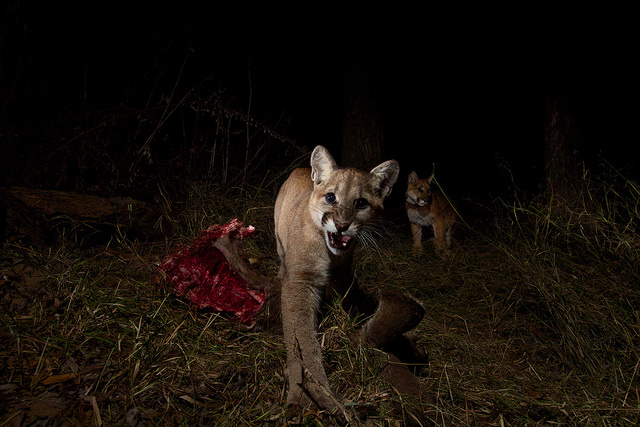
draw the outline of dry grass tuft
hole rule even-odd
[[[558,211],[539,201],[500,206],[494,225],[481,230],[466,230],[444,257],[427,248],[424,253],[413,254],[407,226],[389,223],[379,227],[376,242],[358,253],[357,278],[368,289],[394,285],[415,295],[427,306],[427,315],[415,333],[418,340],[431,357],[419,381],[433,397],[433,410],[426,415],[437,425],[632,425],[640,422],[640,302],[638,218],[638,187],[628,182],[618,188],[602,186],[586,191],[580,203]],[[160,223],[171,226],[174,236],[166,241],[141,243],[116,235],[108,246],[89,251],[66,245],[40,252],[20,245],[7,245],[0,261],[2,304],[0,385],[2,425],[39,424],[132,425],[285,425],[284,349],[279,336],[267,333],[240,332],[226,315],[195,309],[157,286],[154,261],[207,226],[237,217],[258,229],[256,237],[248,241],[247,252],[260,260],[265,274],[275,274],[277,267],[272,228],[272,188],[224,192],[194,184],[182,202],[167,202]],[[324,318],[320,335],[331,385],[355,416],[368,425],[415,425],[411,405],[379,376],[382,353],[353,344],[352,337],[358,322],[333,303]],[[322,425],[318,414],[311,411],[301,420],[306,425]]]

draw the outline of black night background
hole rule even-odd
[[[61,177],[64,168],[44,165],[57,149],[72,157],[89,148],[74,142],[46,141],[47,126],[88,126],[83,133],[104,125],[97,116],[121,108],[120,114],[159,107],[162,102],[193,101],[189,94],[205,97],[224,90],[223,101],[306,148],[321,144],[338,153],[341,147],[345,57],[357,51],[374,80],[375,99],[382,118],[386,155],[400,160],[404,170],[415,169],[427,175],[435,162],[441,182],[456,181],[456,189],[462,192],[502,191],[499,175],[509,168],[517,184],[535,192],[544,175],[543,112],[545,98],[557,96],[567,97],[579,136],[581,153],[590,170],[598,171],[600,157],[634,175],[634,160],[627,152],[637,140],[633,118],[637,117],[638,32],[624,11],[518,7],[503,13],[478,6],[465,10],[444,6],[429,6],[422,10],[386,6],[330,8],[301,6],[224,4],[152,6],[146,3],[74,4],[11,2],[5,7],[2,27],[2,185],[24,184],[50,187],[54,181],[71,191],[75,185],[123,186],[123,175],[107,184],[94,177]],[[213,131],[184,122],[182,136],[169,119],[157,130],[167,135],[164,141],[151,141],[151,155],[160,155],[166,145],[194,144],[197,137],[210,137]],[[141,144],[148,134],[128,136],[131,141],[102,141],[103,156],[114,157],[118,145]],[[91,174],[89,165],[86,170],[66,173]],[[47,177],[37,173],[46,166]],[[61,138],[73,139],[72,131]]]

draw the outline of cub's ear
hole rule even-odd
[[[398,162],[394,160],[389,160],[379,165],[371,170],[370,174],[373,178],[374,184],[379,190],[382,198],[386,198],[391,192],[392,188],[398,177],[400,168]]]
[[[430,185],[435,176],[435,163],[433,163],[432,166],[432,173],[428,179],[427,179]]]
[[[317,185],[329,178],[333,170],[337,168],[336,162],[325,147],[318,145],[313,151],[310,158],[311,168],[311,178],[315,185]]]
[[[408,184],[410,184],[418,180],[418,176],[416,172],[414,171],[413,171],[409,174],[408,179]]]

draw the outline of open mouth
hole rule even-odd
[[[354,241],[354,237],[346,235],[339,233],[327,232],[328,238],[328,242],[331,247],[335,249],[339,249],[343,250],[349,248]]]
[[[407,199],[406,201],[410,204],[417,206],[422,206],[425,204],[424,201],[420,201],[408,195],[407,194]]]
[[[424,200],[415,199],[412,197],[407,195],[407,202],[416,206],[422,207],[426,205],[430,205],[431,203],[432,198],[430,196],[428,199]]]

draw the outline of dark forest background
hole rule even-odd
[[[415,414],[439,425],[639,425],[640,272],[638,134],[640,76],[638,12],[600,3],[572,8],[538,2],[497,7],[434,3],[359,5],[300,2],[294,6],[268,2],[47,2],[8,0],[0,3],[0,372],[0,424],[33,425],[282,425],[291,422],[284,400],[286,355],[278,333],[242,333],[228,315],[200,308],[173,293],[157,263],[207,228],[236,218],[255,227],[256,235],[242,244],[268,284],[279,269],[273,230],[273,204],[278,189],[293,167],[307,164],[314,145],[324,144],[341,164],[365,168],[391,157],[401,162],[401,176],[385,208],[387,218],[364,237],[365,249],[356,253],[355,274],[365,290],[377,291],[389,286],[415,296],[428,310],[414,334],[430,358],[418,377],[423,402],[416,406],[380,378],[383,356],[353,342],[359,321],[334,304],[319,329],[332,389],[366,425],[412,425]],[[425,230],[425,251],[414,252],[403,199],[407,175],[413,170],[426,177],[435,165],[437,182],[456,203],[461,220],[450,251],[435,251]],[[319,425],[322,414],[309,410],[301,423]]]
[[[503,196],[516,190],[537,194],[545,190],[545,167],[549,165],[549,134],[555,132],[567,143],[574,174],[610,172],[609,163],[632,179],[637,177],[636,156],[640,64],[637,60],[640,32],[625,10],[534,8],[497,9],[438,6],[293,6],[223,2],[160,5],[142,2],[75,3],[8,1],[0,9],[0,186],[16,185],[94,193],[148,195],[157,180],[172,182],[181,178],[236,185],[272,177],[320,143],[350,165],[370,154],[343,151],[343,140],[358,141],[359,131],[374,135],[372,161],[395,158],[401,162],[403,180],[411,169],[429,175],[435,162],[438,180],[457,196],[480,199]],[[353,127],[374,123],[364,130]],[[361,115],[349,116],[354,107]]]

